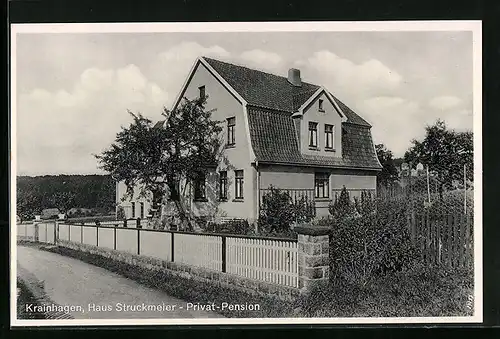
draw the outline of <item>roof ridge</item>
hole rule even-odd
[[[243,65],[217,59],[208,57],[206,56],[202,56],[200,57],[206,60],[211,60],[229,65],[238,67],[253,71],[262,73],[276,77],[282,78],[288,80],[288,78],[284,76],[272,73],[262,70],[248,67]],[[302,83],[307,85],[321,87],[320,85],[315,84],[308,82],[302,81]]]

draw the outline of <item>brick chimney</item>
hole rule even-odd
[[[291,84],[295,86],[300,87],[302,83],[301,80],[300,71],[299,69],[291,68],[288,72],[288,80]]]

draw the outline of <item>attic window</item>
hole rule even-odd
[[[204,99],[206,95],[205,86],[200,86],[199,89],[199,97],[200,99]]]
[[[319,99],[318,102],[318,108],[320,112],[324,112],[324,107],[323,105],[324,101],[323,99]]]

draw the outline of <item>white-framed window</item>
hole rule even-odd
[[[136,214],[136,207],[135,202],[131,202],[132,216],[132,218],[135,218]]]
[[[227,185],[228,185],[227,171],[220,171],[219,174],[219,199],[223,201],[228,199],[228,189]]]
[[[327,173],[315,173],[315,198],[329,198],[329,174]]]
[[[235,170],[235,199],[243,199],[243,190],[244,178],[244,174],[243,170]]]
[[[309,122],[309,147],[313,147],[314,148],[318,147],[318,123],[314,122]]]
[[[144,202],[140,202],[140,218],[143,219],[144,219],[145,213],[145,209]]]
[[[235,117],[232,117],[227,119],[227,144],[228,146],[232,146],[235,145]]]
[[[334,126],[330,124],[325,124],[325,148],[328,149],[334,149]]]

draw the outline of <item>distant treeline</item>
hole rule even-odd
[[[114,180],[108,175],[47,175],[34,177],[26,176],[17,176],[17,203],[18,215],[25,219],[31,219],[33,215],[41,213],[42,210],[50,208],[58,208],[62,213],[74,208],[90,209],[100,214],[106,214],[114,210],[115,202],[116,186]]]

